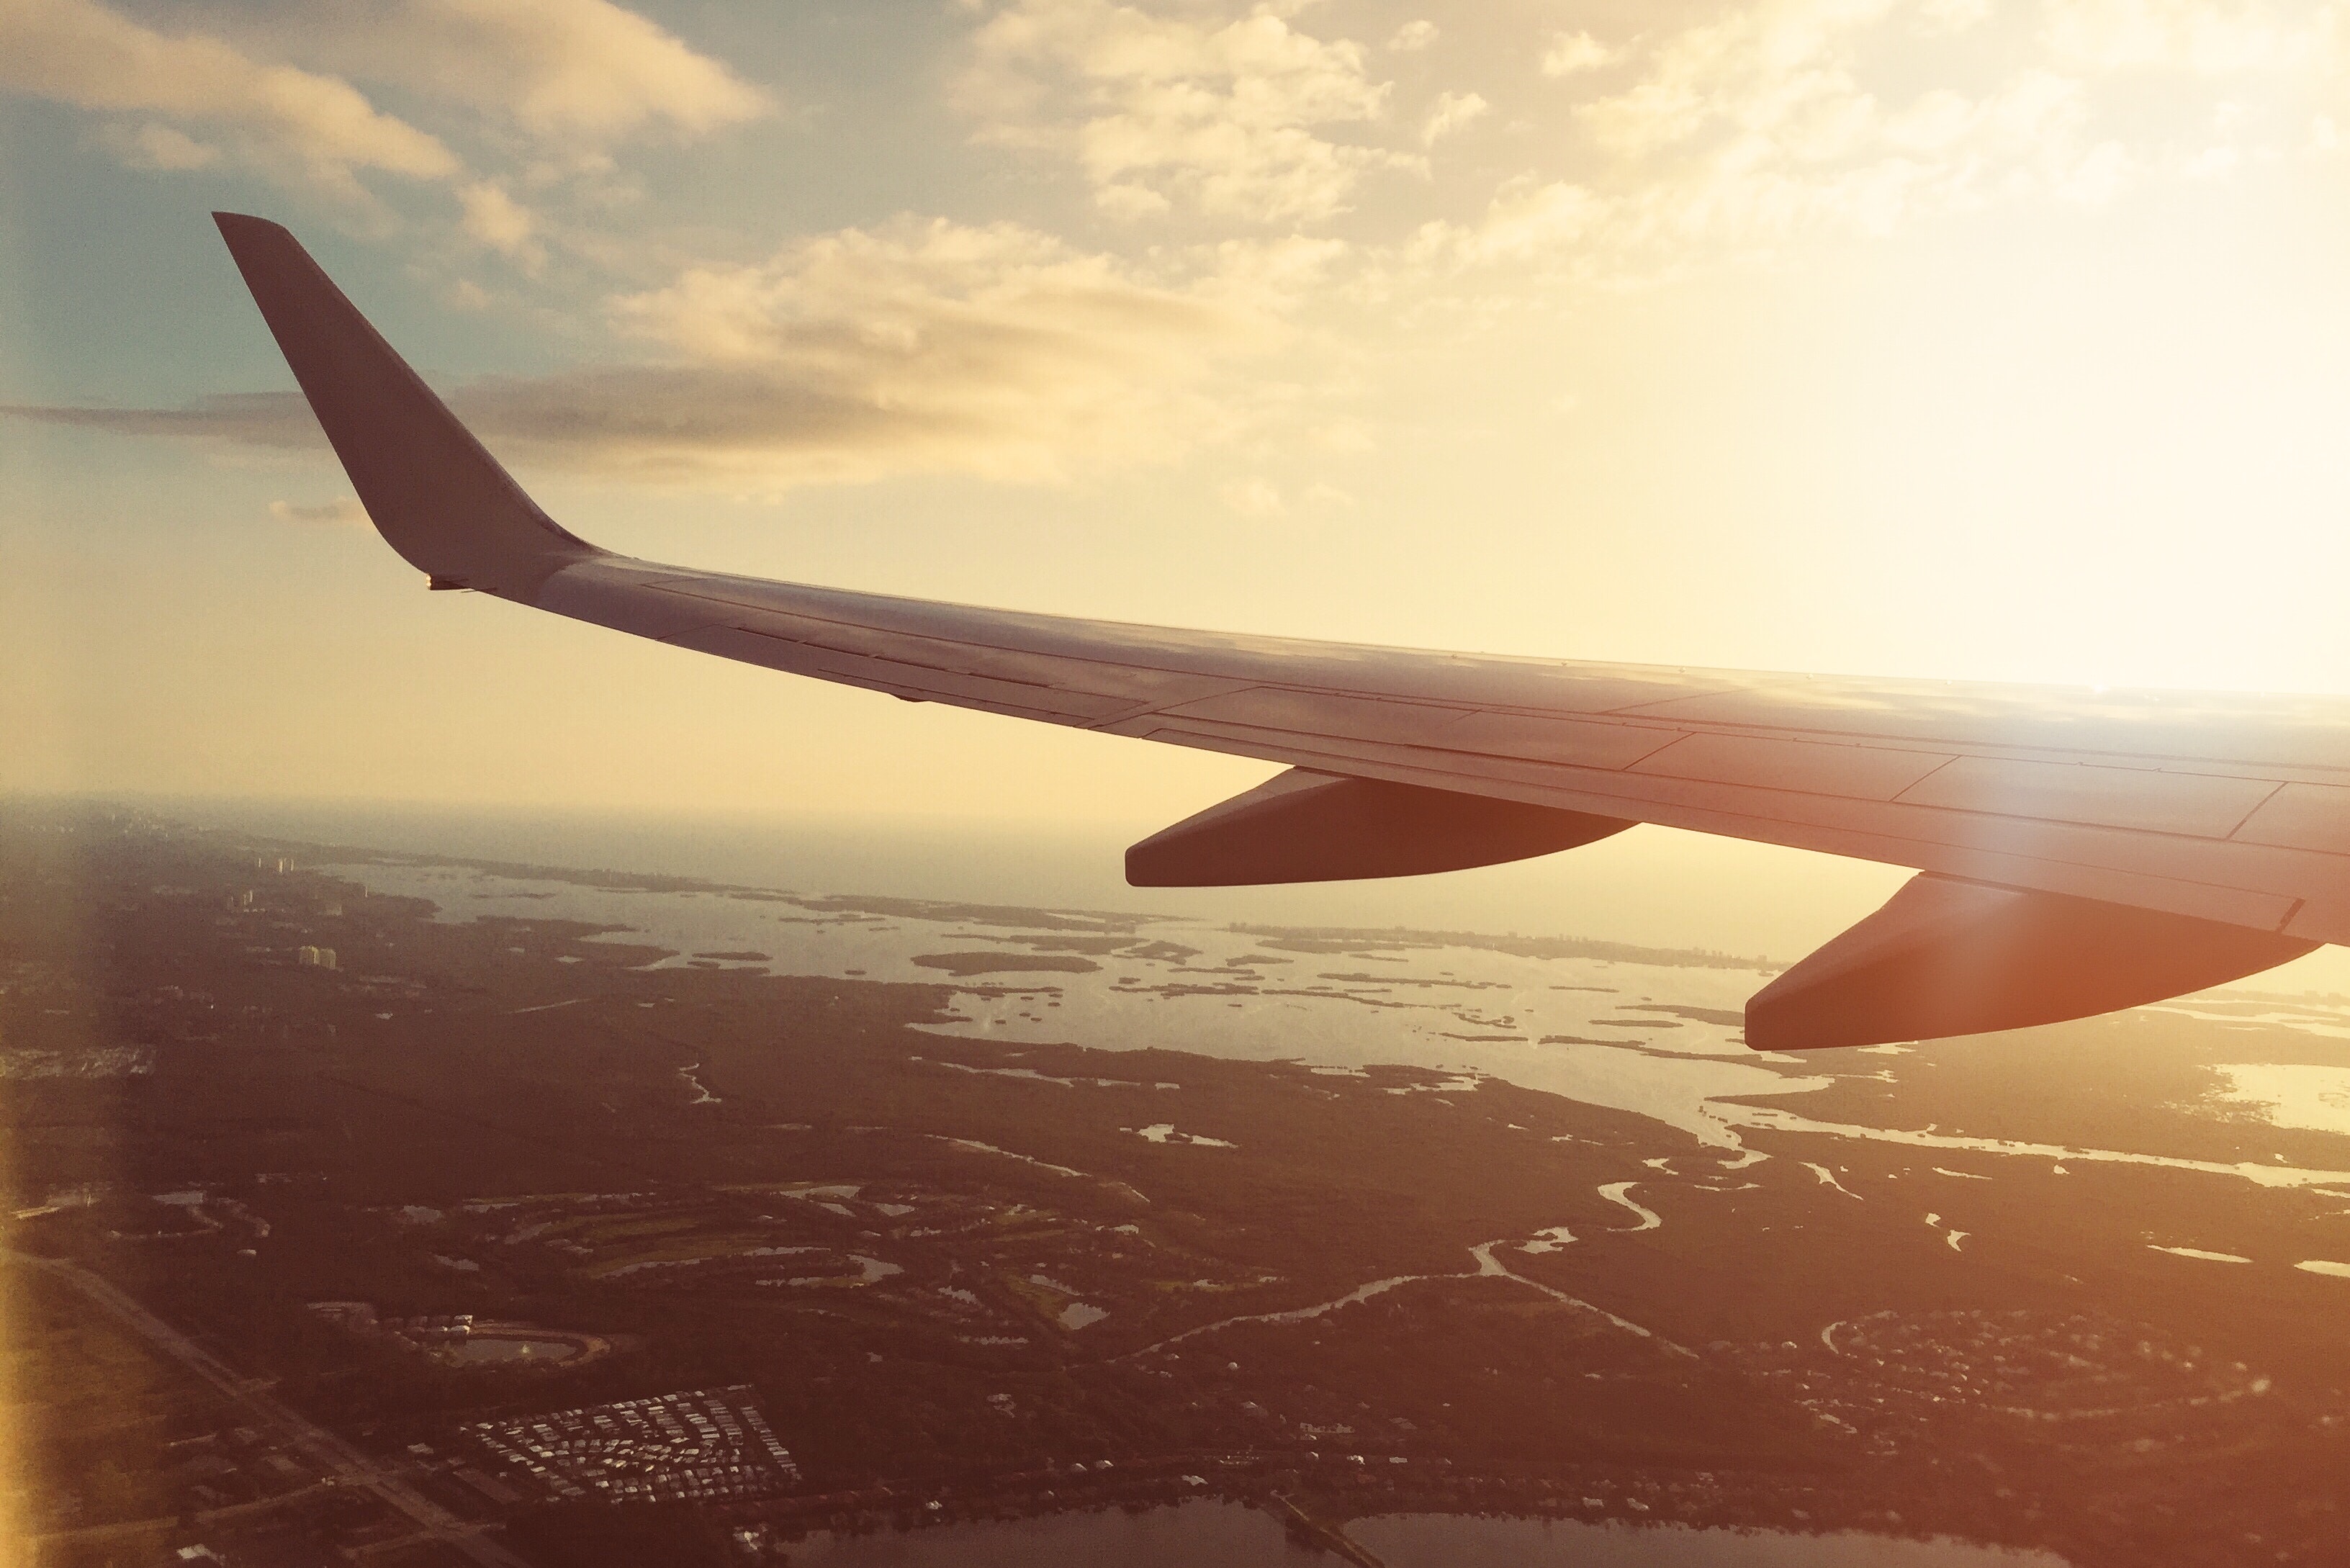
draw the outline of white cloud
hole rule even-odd
[[[463,211],[462,226],[465,233],[482,244],[523,264],[527,268],[537,266],[544,255],[534,238],[536,219],[529,210],[515,202],[498,182],[484,180],[462,188],[458,192]]]
[[[1172,203],[1159,192],[1140,184],[1118,182],[1098,186],[1095,192],[1095,202],[1106,214],[1123,220],[1132,220],[1162,214],[1170,212]]]
[[[1920,20],[1928,33],[1946,33],[1961,31],[1987,20],[1993,12],[1992,0],[1920,0],[1918,10]]]
[[[2328,46],[2335,19],[2331,6],[2293,7],[2285,14],[2255,0],[2048,0],[2044,32],[2051,52],[2062,62],[2095,69],[2163,68],[2212,74],[2294,67],[2312,59]]]
[[[2189,157],[2181,167],[2181,173],[2189,180],[2210,180],[2222,178],[2234,171],[2241,161],[2241,154],[2235,148],[2222,145],[2207,148]]]
[[[1944,88],[1928,90],[1906,109],[1887,118],[1883,130],[1884,140],[1890,146],[1915,153],[1938,153],[1960,142],[1981,124],[1983,106],[1963,95]]]
[[[843,230],[793,245],[764,264],[691,266],[666,286],[616,297],[608,309],[617,328],[657,351],[652,362],[593,366],[536,377],[491,377],[452,389],[450,403],[502,456],[629,479],[760,489],[942,470],[1019,482],[1046,482],[1119,464],[1161,461],[1235,432],[1251,415],[1248,389],[1219,377],[1227,363],[1285,341],[1283,316],[1328,256],[1325,241],[1227,246],[1204,254],[1199,275],[1168,282],[1020,226],[904,221],[879,230]],[[54,423],[286,449],[317,447],[317,427],[296,394],[213,396],[183,409],[13,408],[2,411]]]
[[[244,160],[285,177],[355,197],[357,170],[379,171],[415,179],[443,179],[459,171],[459,161],[437,138],[377,109],[348,80],[251,57],[215,36],[160,33],[89,0],[11,0],[0,5],[0,87],[90,110],[151,117],[129,145],[151,166],[187,168],[211,161],[195,155],[201,144],[161,119],[201,127],[235,146]]]
[[[1532,27],[1523,54],[1572,86],[1512,106],[1529,121],[1476,145],[1523,149],[1523,171],[1490,190],[1439,189],[1447,221],[1420,223],[1425,181],[1372,189],[1374,171],[1430,167],[1422,150],[1492,117],[1483,96],[1456,89],[1399,115],[1360,45],[1304,32],[1305,6],[1196,0],[1158,10],[1110,0],[974,0],[971,57],[954,92],[984,142],[1068,158],[1099,213],[1195,226],[1121,257],[1080,250],[1029,227],[904,221],[816,235],[768,258],[645,272],[647,252],[598,238],[564,175],[613,165],[613,137],[705,134],[767,107],[723,67],[605,0],[361,0],[348,7],[245,13],[232,38],[161,35],[87,0],[0,0],[0,85],[61,60],[38,89],[109,113],[108,145],[147,168],[182,169],[308,157],[346,180],[390,172],[442,182],[465,237],[537,275],[546,247],[633,278],[608,317],[645,362],[473,382],[453,399],[490,438],[529,460],[630,476],[762,486],[936,470],[1045,481],[1102,466],[1161,460],[1277,419],[1295,436],[1328,417],[1305,406],[1332,387],[1232,373],[1234,362],[1291,338],[1332,354],[1347,335],[1304,306],[1505,313],[1564,281],[1645,281],[1727,261],[1785,254],[1814,237],[1887,234],[1918,216],[2032,201],[2095,206],[2156,180],[2213,179],[2324,145],[2312,120],[2333,67],[2319,12],[2272,0],[2057,0],[1991,13],[1985,0],[1707,0],[1619,43]],[[17,410],[72,422],[289,446],[316,441],[297,401],[225,398],[170,410]],[[480,169],[321,69],[348,60],[352,80],[399,80],[445,121],[479,131]],[[452,308],[486,307],[480,251],[441,244],[425,285]],[[1359,204],[1347,243],[1295,232]],[[1388,47],[1425,47],[1434,25],[1397,31]],[[1295,486],[1272,496],[1303,515],[1316,503]],[[407,40],[367,63],[354,39]],[[273,99],[262,84],[284,77],[310,91]]]
[[[151,121],[116,140],[127,161],[135,166],[166,171],[185,171],[213,166],[222,156],[217,147],[198,141],[171,126]]]
[[[1387,111],[1389,88],[1368,80],[1359,44],[1319,40],[1291,26],[1280,7],[1263,4],[1242,16],[1156,16],[1107,0],[1017,0],[983,23],[957,96],[986,141],[1069,154],[1083,168],[1105,210],[1125,217],[1159,210],[1148,197],[1213,215],[1266,222],[1317,220],[1344,210],[1364,171],[1385,167],[1419,167],[1417,160],[1387,149],[1339,142],[1321,134],[1326,128],[1378,121]]]
[[[540,140],[604,145],[660,125],[681,135],[705,135],[769,112],[767,97],[647,18],[604,0],[379,0],[296,8],[293,16],[255,25],[279,47],[360,78],[387,81],[439,99],[462,103],[513,123]]]
[[[1553,78],[1562,78],[1598,68],[1611,63],[1617,57],[1615,51],[1585,32],[1556,34],[1542,57],[1540,67],[1543,75]]]
[[[1286,512],[1287,508],[1280,491],[1269,482],[1260,477],[1251,477],[1227,483],[1220,487],[1219,497],[1228,508],[1243,516],[1259,518],[1277,516]]]
[[[1437,25],[1426,19],[1415,19],[1402,25],[1390,38],[1387,46],[1389,51],[1401,53],[1423,51],[1436,42],[1440,34]]]
[[[799,463],[856,474],[881,466],[950,467],[1017,479],[1055,478],[1075,465],[1167,456],[1215,430],[1222,415],[1196,391],[1219,358],[1268,345],[1276,335],[1273,291],[1242,267],[1181,286],[1151,281],[1108,255],[1082,254],[1041,233],[1007,223],[976,227],[907,220],[882,231],[847,230],[795,245],[763,265],[696,267],[667,287],[616,300],[612,311],[621,327],[718,375],[786,389],[816,417],[807,442],[784,437]]]
[[[2118,142],[2107,141],[2098,145],[2063,173],[2055,184],[2056,194],[2064,201],[2085,206],[2097,206],[2111,201],[2126,188],[2136,171],[2135,161]]]
[[[1481,266],[1570,256],[1606,225],[1618,210],[1617,204],[1584,187],[1565,182],[1537,182],[1528,176],[1503,185],[1481,221],[1468,225],[1437,222],[1422,225],[1409,250],[1414,261],[1450,266]]]
[[[1432,146],[1440,139],[1470,125],[1488,112],[1490,106],[1482,97],[1475,93],[1457,94],[1449,91],[1441,94],[1423,118],[1420,131],[1422,145]]]
[[[1990,66],[1920,88],[1899,66],[1900,30],[1952,22],[1945,0],[1766,0],[1716,7],[1646,47],[1617,89],[1575,106],[1595,155],[1574,181],[1525,176],[1502,188],[1482,222],[1424,226],[1409,254],[1452,266],[1523,262],[1578,275],[1645,276],[1728,255],[1763,254],[1812,232],[1885,234],[1918,213],[1960,210],[2031,196],[2079,203],[2108,200],[2137,167],[2126,148],[2089,135],[2094,109],[2084,80],[2047,67],[2029,28],[2014,28]],[[1579,69],[1595,56],[1576,38],[1562,40],[1555,57]]]
[[[0,0],[0,87],[115,118],[100,137],[132,166],[170,171],[210,168],[228,157],[286,184],[325,191],[350,202],[369,202],[364,174],[457,183],[469,178],[464,161],[440,136],[376,107],[359,83],[388,83],[431,105],[456,105],[490,121],[511,145],[515,131],[554,151],[567,170],[608,170],[604,145],[658,129],[678,136],[702,135],[767,111],[765,97],[643,17],[601,0],[359,0],[329,5],[203,11],[167,31],[92,0]],[[467,231],[518,257],[525,243],[515,213],[494,211],[479,182],[462,192]]]
[[[1856,33],[1881,20],[1891,8],[1891,0],[1767,0],[1762,4],[1728,8],[1666,37],[1644,62],[1638,76],[1623,90],[1582,106],[1578,116],[1603,144],[1622,154],[1641,155],[1678,146],[1709,132],[1767,138],[1772,151],[1800,137],[1814,158],[1835,150],[1821,145],[1823,135],[1847,140],[1876,107],[1876,99],[1858,85],[1851,45]]]
[[[270,514],[281,521],[307,525],[326,524],[365,528],[371,525],[368,514],[354,497],[345,497],[320,504],[296,504],[282,500],[272,501],[269,507]]]

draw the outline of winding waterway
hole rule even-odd
[[[432,899],[444,920],[518,915],[620,927],[610,940],[669,949],[658,966],[745,968],[776,973],[937,984],[949,974],[925,957],[983,953],[1000,961],[972,975],[933,1033],[1014,1046],[1067,1042],[1121,1049],[1162,1048],[1247,1061],[1302,1060],[1334,1072],[1399,1063],[1496,1079],[1659,1121],[1728,1158],[1726,1171],[1762,1157],[1741,1139],[1747,1128],[2002,1155],[2039,1161],[2164,1167],[2280,1188],[2350,1187],[2350,1169],[2200,1160],[2159,1154],[1828,1122],[1802,1115],[1799,1097],[1855,1075],[1892,1079],[1904,1070],[1901,1047],[1810,1059],[1747,1050],[1738,1024],[1740,1006],[1764,977],[1753,970],[1572,957],[1524,957],[1484,948],[1366,940],[1329,950],[1189,919],[1118,919],[1130,950],[1099,955],[1087,969],[1023,968],[1024,960],[1065,965],[1046,925],[944,917],[978,911],[804,905],[775,895],[718,888],[659,891],[495,875],[442,863],[374,862],[331,867],[378,891]],[[2350,1133],[2350,1069],[2241,1065],[2221,1068],[2231,1086],[2214,1111],[2247,1106],[2276,1125]],[[2212,1001],[2171,1010],[2240,1024],[2255,1023],[2330,1040],[2350,1024],[2350,1009],[2314,1000],[2295,1006]],[[1607,1193],[1648,1230],[1662,1222],[1653,1209],[1623,1199],[1627,1182]],[[679,1077],[692,1104],[722,1097],[687,1068]],[[1072,915],[1065,923],[1080,930],[1101,918]]]

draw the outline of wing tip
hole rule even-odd
[[[251,214],[216,210],[210,213],[218,230],[233,249],[242,241],[273,239],[293,242],[291,231],[274,221]]]
[[[554,524],[347,297],[286,226],[255,215],[214,210],[212,216],[254,300],[378,531],[394,550],[440,587],[464,587],[526,601],[561,566],[604,553]]]

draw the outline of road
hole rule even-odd
[[[1385,1568],[1384,1561],[1347,1535],[1342,1525],[1313,1516],[1291,1498],[1276,1492],[1273,1496],[1276,1515],[1296,1533],[1303,1536],[1316,1551],[1332,1552],[1358,1568]]]
[[[179,1526],[183,1516],[176,1513],[52,1531],[34,1538],[34,1545],[44,1550],[68,1545],[82,1545],[113,1540],[130,1540],[151,1533],[160,1537]],[[315,1482],[292,1491],[245,1502],[195,1511],[194,1520],[201,1525],[257,1517],[333,1490],[330,1483]]]
[[[485,1568],[531,1568],[523,1558],[483,1536],[479,1528],[441,1507],[341,1438],[310,1421],[268,1394],[249,1385],[229,1367],[104,1279],[70,1262],[7,1251],[9,1262],[40,1270],[74,1287],[254,1416],[254,1425],[271,1430],[311,1460],[320,1472],[340,1484],[371,1490],[389,1507],[408,1518],[421,1534],[444,1543]]]

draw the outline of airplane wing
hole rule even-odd
[[[223,213],[215,220],[263,314],[378,529],[435,587],[465,588],[722,657],[889,694],[1274,762],[1292,771],[1133,846],[1128,874],[1137,885],[1218,885],[1408,875],[1549,854],[1646,822],[1905,866],[1921,873],[1880,910],[1774,980],[1748,1005],[1747,1042],[1759,1050],[1859,1044],[2012,1028],[2129,1006],[2232,980],[2350,937],[2350,700],[1805,676],[1486,656],[1159,628],[842,591],[661,565],[598,550],[550,521],[278,224]]]

